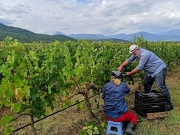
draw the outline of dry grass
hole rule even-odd
[[[137,114],[138,116],[139,121],[138,125],[136,129],[136,133],[139,135],[180,135],[180,82],[180,69],[177,70],[173,72],[169,72],[167,76],[166,82],[169,89],[174,107],[173,111],[167,112],[168,116],[167,118],[163,119],[152,120],[148,120],[144,117],[141,116]],[[41,121],[36,123],[35,126],[37,130],[38,135],[79,135],[80,132],[85,125],[87,121],[92,121],[92,119],[88,111],[83,111],[79,110],[76,106],[74,106],[47,118]],[[134,92],[137,88],[137,86],[130,86],[132,90],[128,95],[126,98],[128,105],[133,105],[134,101]],[[27,127],[18,131],[13,134],[15,135],[31,135],[33,134],[30,126]],[[24,124],[30,122],[29,117],[22,117],[14,124],[16,127],[20,127]],[[101,106],[103,105],[103,101],[102,101],[101,97],[97,96],[95,98],[99,100]],[[157,89],[154,85],[152,89]],[[91,98],[91,102],[93,102],[94,98]],[[102,107],[98,111],[102,112]],[[102,113],[98,114],[102,116]],[[0,128],[1,131],[3,129],[1,128]],[[101,133],[101,135],[105,134]],[[80,97],[75,97],[78,98]]]

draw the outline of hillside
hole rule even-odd
[[[77,39],[81,39],[98,40],[103,41],[103,40],[122,42],[133,42],[135,37],[143,37],[145,40],[150,41],[155,41],[153,42],[161,41],[172,42],[170,41],[179,42],[180,40],[180,29],[174,29],[176,30],[167,31],[162,33],[158,33],[154,34],[143,31],[141,31],[134,33],[127,34],[123,33],[113,35],[105,36],[102,34],[85,34],[87,33],[79,34],[70,34],[66,36],[68,36]],[[67,35],[58,31],[53,34],[53,35],[57,35],[60,34]]]
[[[77,39],[82,39],[80,40],[87,39],[93,41],[107,41],[122,42],[129,42],[131,41],[120,39],[121,38],[117,38],[105,36],[101,34],[71,34],[67,36]]]
[[[119,42],[121,42],[126,43],[131,41],[115,38],[109,38],[107,39],[90,39],[88,40],[95,41],[103,41],[101,42],[106,41]]]
[[[21,42],[27,42],[25,43],[32,42],[40,42],[38,41],[47,42],[51,42],[57,40],[61,41],[62,42],[69,40],[74,41],[76,41],[76,39],[74,39],[74,38],[63,35],[53,35],[37,34],[32,32],[24,29],[8,26],[4,25],[5,24],[0,23],[0,39],[1,41],[5,39],[8,36],[10,36],[14,38],[14,39],[18,39]]]
[[[121,42],[125,42],[123,43],[129,42],[131,41],[121,39],[119,38],[113,37],[105,36],[101,34],[84,34],[86,33],[80,34],[71,34],[67,35],[59,31],[56,31],[56,32],[51,35],[64,35],[74,38],[78,40],[87,40],[85,39],[92,41],[102,41],[102,42],[106,41]]]

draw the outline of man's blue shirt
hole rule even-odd
[[[162,69],[166,68],[166,66],[165,62],[152,52],[148,50],[141,48],[140,47],[140,52],[138,56],[135,56],[133,55],[127,59],[129,63],[135,60],[136,58],[138,62],[139,63],[137,67],[136,66],[137,71],[138,69],[139,71],[144,69],[147,73],[148,75],[152,77],[156,74],[160,72]]]

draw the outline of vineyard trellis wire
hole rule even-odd
[[[82,102],[86,101],[86,99],[84,99],[82,100],[77,102],[66,107],[52,113],[44,117],[34,121],[34,124],[49,117],[54,115],[65,110],[74,106],[81,103]],[[31,125],[31,123],[27,124],[21,127],[14,130],[13,131],[12,133],[16,132],[26,127]],[[101,91],[97,89],[99,89],[100,88],[96,88],[96,87],[92,85],[92,86],[89,90],[91,89],[100,91],[96,94],[100,94]],[[89,101],[89,99],[94,97],[98,95],[91,95],[93,96],[89,96],[88,99]],[[21,116],[19,116],[17,117],[11,121],[9,122],[11,122],[19,118]],[[71,97],[76,96],[74,95],[68,98],[73,98]],[[91,116],[94,117],[94,114]],[[65,103],[68,99],[65,101],[64,101]],[[82,93],[77,93],[80,94]],[[63,103],[62,101],[61,103]]]

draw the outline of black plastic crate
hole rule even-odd
[[[147,116],[148,113],[163,112],[164,112],[165,109],[163,108],[156,109],[152,110],[154,109],[145,110],[141,108],[137,107],[135,107],[134,110],[139,114],[143,116]]]
[[[165,108],[157,108],[159,109],[155,108],[157,109],[152,109],[148,108],[150,109],[146,109],[139,107],[135,106],[134,109],[135,111],[141,115],[145,116],[149,113],[162,112],[166,111],[165,110]]]
[[[137,100],[144,103],[154,103],[161,102],[165,102],[165,95],[160,91],[152,90],[151,92],[147,93],[148,92],[143,92],[135,91],[135,100]]]
[[[136,97],[135,100],[145,103],[152,103],[165,102],[165,98],[164,97],[160,98],[148,98],[146,99],[145,97],[145,99],[141,97]]]
[[[160,107],[165,108],[165,102],[158,102],[154,103],[156,102],[151,103],[147,103],[141,102],[137,100],[135,100],[134,103],[136,106],[147,109],[162,108]]]
[[[144,103],[137,101],[135,101],[134,106],[135,110],[138,110],[144,113],[145,113],[160,112],[165,110],[165,102],[153,103]]]
[[[136,91],[135,94],[134,108],[136,112],[137,112],[141,115],[146,115],[148,113],[161,112],[165,111],[165,95],[160,91],[152,90],[151,93],[143,92]]]
[[[134,110],[139,114],[143,116],[147,116],[147,112],[142,112],[142,110],[140,110],[140,109],[135,107]]]

